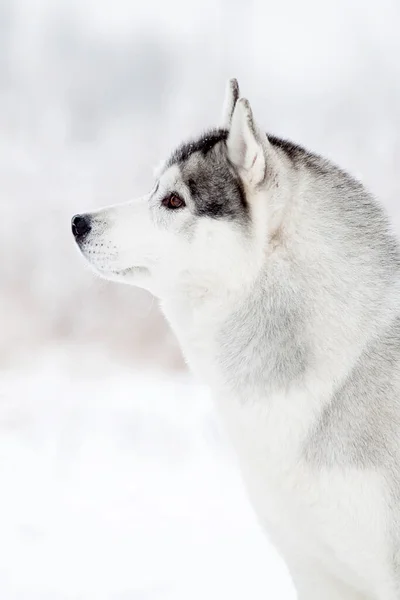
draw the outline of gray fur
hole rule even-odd
[[[179,167],[183,181],[189,190],[195,207],[195,215],[199,217],[206,216],[211,218],[228,219],[244,222],[248,219],[248,207],[244,188],[238,175],[228,159],[226,149],[227,130],[223,129],[210,130],[196,140],[182,145],[174,152],[166,163],[165,170],[176,163]]]
[[[166,162],[164,170],[175,164],[181,164],[188,160],[193,154],[199,152],[205,157],[206,157],[211,150],[213,150],[216,145],[227,140],[228,134],[228,130],[224,128],[220,128],[218,129],[212,129],[195,139],[191,141],[183,143],[176,149],[174,151]]]
[[[347,379],[339,386],[330,403],[323,411],[305,446],[306,459],[319,467],[346,466],[350,464],[358,468],[372,467],[391,470],[390,474],[400,484],[400,474],[398,466],[400,462],[400,398],[398,392],[400,365],[400,317],[396,317],[381,334],[371,341],[360,357]]]
[[[230,82],[224,119],[229,129],[215,129],[178,148],[167,161],[159,183],[149,197],[148,208],[111,207],[94,215],[91,233],[79,242],[82,252],[105,278],[137,284],[137,275],[146,275],[140,283],[161,297],[166,316],[174,327],[189,361],[214,388],[224,410],[247,469],[249,486],[256,490],[257,508],[263,522],[274,523],[274,511],[284,554],[288,549],[288,563],[296,541],[296,529],[309,551],[307,568],[312,568],[318,552],[327,559],[320,579],[338,583],[331,595],[310,586],[305,575],[306,594],[299,600],[352,600],[356,599],[393,600],[400,598],[400,250],[383,208],[355,178],[325,159],[289,141],[260,134],[249,105],[239,94],[236,81]],[[364,534],[359,537],[357,511],[366,485],[374,494],[361,526],[375,537],[364,557]],[[347,555],[346,535],[348,527],[360,543],[360,558]],[[384,524],[382,535],[367,523],[375,508]],[[171,194],[184,196],[186,202],[176,210],[163,202]],[[336,539],[333,528],[320,540],[318,530],[329,522],[342,527]],[[295,439],[287,456],[281,445],[281,435]],[[336,498],[331,499],[325,476],[335,478]],[[297,516],[304,514],[309,519],[304,529]],[[287,534],[286,519],[291,519],[294,532]],[[356,475],[354,488],[345,478]],[[379,564],[369,579],[376,560]],[[313,538],[308,547],[308,531]],[[303,559],[301,546],[297,558]]]
[[[251,293],[223,325],[220,332],[219,342],[222,349],[220,358],[223,369],[232,381],[237,379],[244,388],[257,389],[265,394],[278,389],[286,388],[300,380],[312,359],[312,349],[304,335],[304,325],[306,317],[304,303],[299,296],[300,286],[296,284],[296,275],[289,264],[285,279],[292,282],[291,288],[282,284],[281,273],[275,274],[273,265],[254,287]],[[242,359],[245,354],[252,355],[252,369],[248,370],[248,363]],[[230,344],[229,340],[233,338],[237,340],[237,344]]]

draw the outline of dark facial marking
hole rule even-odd
[[[194,199],[197,196],[198,192],[198,188],[194,179],[193,178],[189,178],[187,184],[191,195]]]
[[[228,160],[225,142],[209,151],[206,156],[199,156],[197,161],[193,164],[187,163],[181,164],[182,176],[189,190],[195,205],[195,211],[198,216],[207,216],[213,218],[219,218],[238,219],[242,221],[247,221],[249,216],[249,209],[244,190],[241,180]]]
[[[183,144],[175,150],[167,162],[165,167],[167,168],[177,163],[181,163],[187,160],[193,153],[198,152],[205,156],[214,148],[216,144],[227,139],[228,135],[228,130],[220,128],[222,129],[217,129],[211,130],[203,135],[198,139]]]
[[[227,154],[226,142],[229,133],[227,129],[222,128],[210,130],[198,139],[181,145],[171,156],[167,162],[165,169],[177,163],[181,170],[183,179],[188,188],[195,205],[195,211],[198,216],[206,216],[214,218],[224,218],[248,220],[249,209],[243,185],[233,166],[229,162]],[[190,164],[190,157],[195,154],[199,155],[194,164]]]

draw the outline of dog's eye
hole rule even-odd
[[[184,201],[181,197],[174,193],[172,193],[164,198],[162,201],[162,205],[169,209],[177,209],[182,208],[186,205]]]

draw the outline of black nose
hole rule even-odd
[[[91,231],[90,217],[87,215],[75,215],[72,219],[71,225],[72,227],[72,232],[76,239],[82,238],[85,235]]]

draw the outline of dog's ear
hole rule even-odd
[[[266,176],[267,160],[268,155],[272,153],[272,149],[267,136],[259,131],[255,123],[250,105],[247,99],[241,98],[236,104],[227,141],[228,157],[238,170],[245,182],[251,186],[255,187],[263,182]]]
[[[223,106],[222,119],[222,127],[229,129],[230,127],[235,106],[239,98],[239,87],[238,83],[236,79],[230,79],[226,87],[225,97]]]

